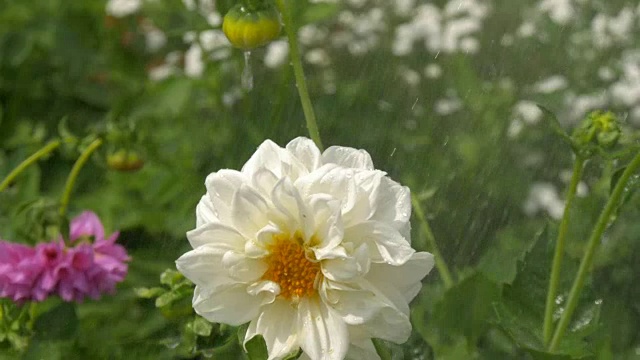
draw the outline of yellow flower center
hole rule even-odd
[[[288,300],[296,300],[303,297],[313,295],[316,291],[315,284],[320,268],[319,262],[314,262],[307,258],[304,247],[302,246],[303,240],[300,234],[296,233],[292,238],[289,234],[281,234],[273,236],[274,242],[269,248],[270,254],[265,258],[268,268],[261,279],[268,280],[276,282],[280,287],[280,296]]]

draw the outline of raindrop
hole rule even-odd
[[[251,68],[250,62],[251,52],[246,50],[244,53],[244,68],[241,77],[241,84],[243,89],[250,91],[253,89],[253,74]]]

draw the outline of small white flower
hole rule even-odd
[[[196,285],[193,301],[194,310],[209,321],[237,326],[250,322],[244,342],[259,334],[265,338],[270,359],[280,359],[302,347],[304,356],[313,359],[378,358],[370,338],[379,338],[399,343],[405,342],[411,333],[408,304],[421,289],[421,279],[433,268],[433,255],[416,251],[410,247],[410,218],[411,206],[409,190],[387,177],[385,173],[375,169],[367,151],[344,147],[332,147],[321,153],[311,140],[297,137],[283,149],[267,139],[240,171],[221,170],[208,176],[205,183],[207,191],[196,208],[197,226],[186,235],[194,249],[181,256],[176,263],[179,270]]]
[[[139,11],[142,5],[142,0],[109,0],[106,6],[106,13],[113,16],[117,18],[121,18],[130,15],[134,14]]]

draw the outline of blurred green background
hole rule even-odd
[[[598,316],[585,314],[589,329],[574,328],[582,341],[563,355],[537,354],[536,345],[522,348],[523,339],[492,304],[508,296],[515,325],[536,328],[544,301],[549,254],[545,241],[553,239],[572,165],[571,150],[549,127],[535,103],[553,110],[568,131],[592,109],[612,109],[631,130],[640,124],[640,8],[634,0],[561,1],[397,0],[292,1],[312,99],[324,144],[367,149],[377,167],[410,188],[420,198],[444,257],[461,282],[445,293],[435,269],[426,279],[423,291],[413,304],[415,333],[408,344],[393,348],[395,358],[482,359],[575,358],[640,359],[640,290],[633,284],[640,276],[639,205],[632,197],[604,238],[585,299]],[[307,135],[284,39],[252,52],[250,66],[255,86],[250,91],[240,86],[245,54],[228,46],[220,30],[221,17],[234,1],[66,1],[0,0],[0,178],[48,141],[69,133],[80,138],[96,134],[108,140],[82,171],[69,209],[72,215],[88,208],[98,213],[108,229],[123,231],[119,240],[132,254],[129,276],[116,295],[41,317],[26,353],[19,355],[0,341],[0,357],[36,359],[149,359],[208,357],[179,345],[185,319],[160,313],[151,300],[138,298],[133,288],[157,286],[160,273],[189,248],[184,233],[195,226],[194,208],[204,192],[205,175],[223,168],[239,169],[265,138],[283,145],[295,137]],[[0,238],[20,243],[34,240],[24,206],[42,197],[57,199],[78,153],[74,147],[64,147],[24,173],[10,189],[0,194]],[[596,159],[588,163],[573,214],[567,254],[571,260],[578,260],[591,227],[608,195],[610,175],[622,164]],[[136,151],[146,162],[139,172],[125,173],[109,170],[105,158],[122,147]],[[419,250],[429,249],[415,221],[412,243]],[[574,276],[568,269],[562,293]]]

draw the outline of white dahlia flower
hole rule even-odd
[[[245,343],[256,335],[264,336],[270,359],[280,359],[301,348],[305,359],[379,359],[370,338],[378,338],[402,344],[408,339],[411,329],[408,304],[420,290],[422,278],[433,268],[433,256],[426,252],[415,252],[410,245],[410,218],[411,206],[409,189],[388,178],[384,172],[375,169],[367,151],[344,147],[331,147],[322,153],[308,138],[296,138],[283,149],[270,140],[263,142],[241,171],[223,170],[210,174],[205,181],[207,192],[196,207],[197,225],[187,236],[193,249],[177,259],[177,268],[196,285],[193,301],[194,310],[209,321],[237,326],[249,322]]]

